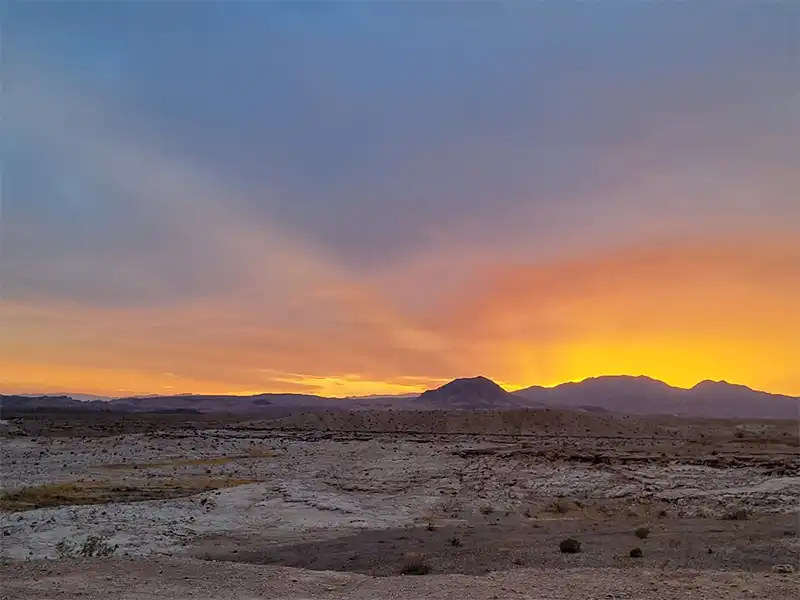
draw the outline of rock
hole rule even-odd
[[[794,573],[796,569],[793,565],[789,564],[780,564],[774,565],[771,569],[773,573],[784,574],[790,574]]]

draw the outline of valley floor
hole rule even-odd
[[[627,435],[500,435],[416,432],[287,431],[251,423],[176,427],[145,433],[82,434],[54,428],[60,435],[25,435],[3,438],[3,492],[0,499],[2,599],[116,598],[139,600],[154,598],[258,599],[263,598],[584,598],[788,598],[800,588],[796,567],[800,561],[800,453],[785,424],[660,423],[643,433],[641,427]],[[113,557],[80,559],[90,535]],[[561,554],[558,543],[569,536],[581,542],[581,553]],[[421,568],[426,576],[400,575]],[[635,547],[643,552],[639,558],[628,556]]]

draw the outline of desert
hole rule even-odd
[[[798,589],[800,461],[796,420],[744,420],[628,415],[546,408],[501,410],[307,410],[284,415],[34,412],[7,420],[3,442],[2,548],[3,598],[98,598],[110,595],[133,600],[162,597],[165,589],[175,598],[366,598],[513,597],[550,599],[576,592],[587,598],[787,598]],[[580,544],[580,552],[561,552],[560,544],[570,537]]]

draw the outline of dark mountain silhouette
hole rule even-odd
[[[470,378],[456,379],[436,389],[424,392],[412,404],[419,408],[427,408],[455,410],[480,410],[535,407],[538,403],[534,400],[528,400],[508,392],[491,380],[482,376]]]
[[[587,379],[580,382],[563,384],[552,388],[536,386],[516,391],[516,395],[555,407],[571,409],[583,406],[592,406],[623,414],[659,414],[714,418],[778,418],[785,419],[798,418],[799,398],[753,390],[745,386],[722,382],[704,381],[689,389],[672,387],[663,382],[646,377],[616,376],[606,376]]]
[[[454,380],[436,389],[427,391],[418,397],[332,398],[301,394],[260,394],[251,396],[205,395],[153,396],[84,401],[65,396],[0,395],[0,415],[16,412],[103,411],[126,412],[187,412],[255,414],[292,414],[299,411],[340,410],[501,410],[550,407],[582,412],[646,415],[673,415],[708,418],[800,419],[800,398],[768,393],[726,382],[704,381],[690,389],[676,388],[649,377],[615,376],[597,377],[549,388],[534,386],[510,393],[489,379],[480,376]]]
[[[52,411],[108,411],[129,413],[152,412],[248,413],[260,413],[277,409],[285,414],[287,409],[316,409],[321,408],[335,410],[342,407],[337,400],[308,395],[294,394],[261,394],[252,396],[214,395],[185,395],[118,398],[106,401],[81,401],[65,396],[38,396],[0,395],[0,413],[31,411],[41,412]]]
[[[89,403],[74,399],[66,395],[41,396],[27,395],[0,395],[0,417],[3,412],[20,410],[31,411],[58,410],[87,410]]]

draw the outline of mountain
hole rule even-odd
[[[101,400],[82,401],[64,395],[56,396],[40,396],[0,395],[0,408],[3,412],[16,411],[107,411],[129,413],[152,412],[236,413],[257,413],[279,409],[284,413],[289,409],[308,409],[323,408],[333,410],[341,407],[339,401],[317,396],[297,394],[261,394],[252,396],[208,395],[141,396]]]
[[[87,403],[77,400],[65,395],[43,396],[21,395],[0,395],[0,411],[7,411],[21,410],[30,411],[61,410],[85,410]]]
[[[633,414],[641,413],[660,414],[670,414],[683,411],[680,394],[681,390],[672,387],[661,381],[646,377],[614,376],[604,376],[584,380],[580,382],[570,382],[551,388],[536,386],[516,391],[515,394],[531,400],[535,400],[551,406],[574,409],[579,407],[592,406],[613,412]]]
[[[538,403],[533,400],[528,400],[508,392],[491,380],[482,376],[477,377],[456,379],[438,388],[424,392],[412,403],[417,409],[422,408],[456,410],[477,410],[523,408],[534,408]]]
[[[345,398],[331,398],[302,394],[261,394],[250,396],[212,395],[186,395],[119,398],[107,401],[99,400],[82,401],[65,395],[47,396],[0,395],[0,409],[4,413],[19,411],[55,412],[60,411],[166,412],[225,413],[264,415],[287,415],[305,411],[422,410],[499,410],[551,407],[577,412],[612,413],[639,415],[673,415],[706,418],[771,419],[798,419],[800,415],[800,398],[767,393],[727,382],[704,381],[689,389],[677,388],[647,377],[603,376],[549,388],[534,386],[510,393],[489,379],[480,376],[454,380],[436,389],[427,391],[417,397],[394,396]]]
[[[646,377],[616,376],[606,376],[587,379],[581,382],[567,383],[551,388],[535,386],[515,391],[516,395],[555,407],[570,409],[589,406],[625,414],[656,415],[660,414],[712,418],[772,418],[789,419],[798,418],[799,398],[757,391],[745,386],[721,382],[704,381],[690,389],[677,388],[660,381]]]

